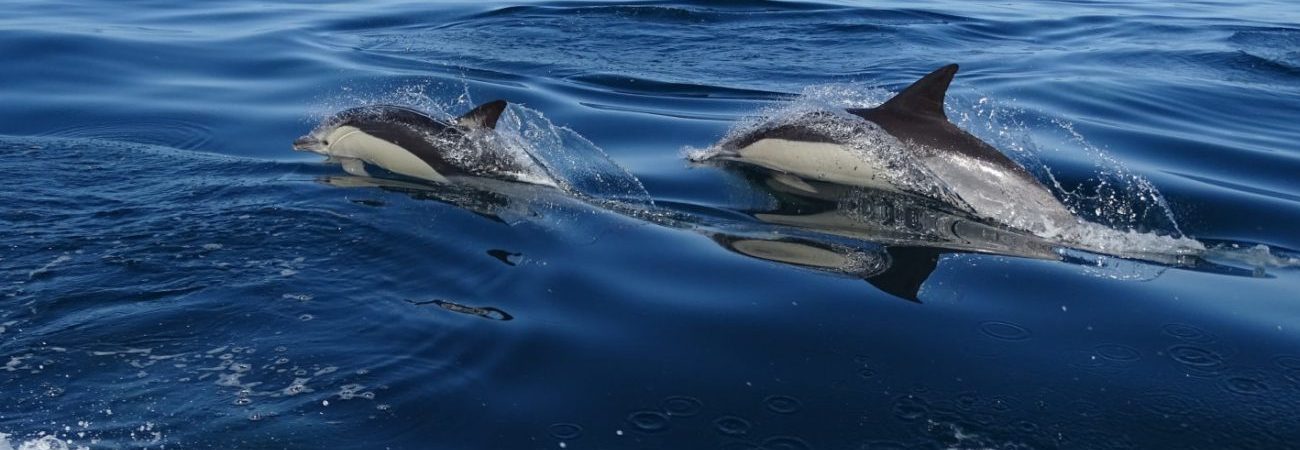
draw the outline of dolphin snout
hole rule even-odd
[[[299,151],[311,151],[320,144],[319,140],[309,135],[302,136],[294,140],[293,145],[294,150]]]

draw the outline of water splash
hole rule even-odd
[[[557,125],[539,111],[520,104],[511,103],[499,120],[494,133],[470,133],[470,145],[447,145],[443,147],[458,149],[449,157],[472,161],[489,148],[505,149],[523,163],[524,171],[513,175],[521,181],[558,187],[570,193],[590,198],[625,201],[652,205],[649,194],[635,176],[611,159],[606,152],[568,127]],[[467,83],[431,82],[407,83],[381,87],[378,92],[361,91],[345,86],[328,100],[317,106],[311,116],[320,120],[339,110],[365,105],[389,104],[408,107],[424,112],[441,121],[448,122],[478,105],[469,92]]]
[[[1068,209],[1083,220],[1067,223],[1056,223],[1019,205],[1006,204],[990,217],[1014,227],[1032,231],[1037,235],[1088,250],[1120,256],[1193,255],[1204,251],[1204,245],[1183,236],[1166,201],[1149,181],[1125,168],[1117,159],[1090,143],[1067,122],[1059,119],[1046,121],[1046,126],[1029,127],[1025,111],[998,103],[985,95],[972,100],[962,95],[949,96],[946,111],[955,124],[1000,149],[1041,180]],[[737,123],[719,142],[728,142],[762,129],[786,125],[804,126],[846,145],[848,149],[870,163],[886,168],[883,174],[891,184],[928,197],[950,200],[957,199],[952,187],[937,177],[896,139],[874,125],[844,112],[845,108],[865,108],[878,105],[892,96],[889,91],[847,84],[828,84],[808,87],[788,102],[769,106]],[[1093,167],[1092,176],[1066,186],[1040,159],[1044,148],[1036,141],[1045,135],[1059,137],[1052,141],[1054,150],[1085,154]],[[702,149],[686,148],[683,153],[691,162],[702,162],[721,155],[725,150],[716,146]]]

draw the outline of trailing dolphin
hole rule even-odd
[[[1035,233],[1050,234],[1078,223],[1077,219],[1049,190],[1024,168],[988,144],[951,123],[944,112],[944,97],[958,66],[952,63],[925,76],[876,108],[847,109],[848,117],[831,112],[812,113],[793,122],[768,123],[719,143],[713,152],[697,159],[731,161],[767,169],[786,177],[787,184],[813,189],[800,179],[909,193],[937,199],[980,216]],[[904,152],[897,155],[871,155],[843,133],[833,131],[844,128],[844,120],[858,121],[849,127],[864,125],[883,132],[891,138],[876,143],[887,152]],[[915,180],[924,177],[933,178],[926,183]]]
[[[340,163],[349,174],[369,177],[364,164],[371,164],[397,174],[434,182],[447,183],[461,177],[481,177],[555,186],[554,182],[538,162],[525,152],[507,148],[494,139],[495,127],[507,104],[501,99],[478,106],[447,124],[414,109],[389,105],[371,105],[345,110],[325,120],[310,133],[295,140],[293,146],[295,150],[318,153]]]

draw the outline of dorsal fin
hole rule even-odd
[[[455,125],[468,128],[490,128],[494,129],[500,116],[504,111],[508,103],[503,100],[495,100],[478,106],[455,120]]]
[[[900,114],[906,114],[935,117],[947,120],[944,110],[944,99],[950,83],[958,70],[958,64],[951,64],[942,67],[923,77],[880,106],[875,109]]]

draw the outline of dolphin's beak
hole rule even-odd
[[[309,135],[298,137],[293,143],[293,148],[297,151],[312,151],[320,146],[320,141]]]

